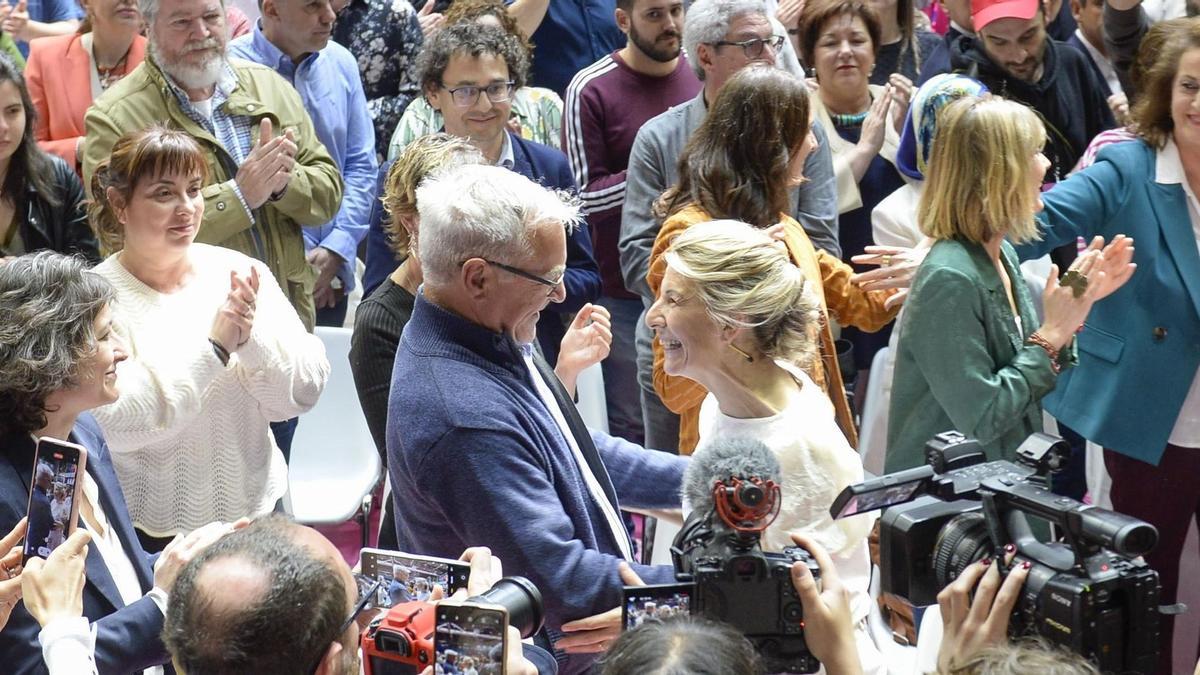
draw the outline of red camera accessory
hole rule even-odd
[[[413,666],[419,671],[434,663],[434,636],[436,625],[436,605],[422,601],[413,601],[394,606],[365,632],[362,639],[363,660],[365,675],[374,675],[375,659],[405,663]]]
[[[756,477],[745,479],[732,475],[727,481],[715,481],[712,494],[716,512],[725,524],[740,533],[760,533],[772,523],[778,514],[781,505],[780,488],[773,480]]]

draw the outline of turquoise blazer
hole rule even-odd
[[[1044,211],[1037,217],[1044,239],[1019,247],[1021,258],[1035,258],[1078,237],[1129,235],[1135,240],[1137,270],[1125,286],[1094,306],[1077,341],[1079,364],[1059,377],[1058,386],[1042,402],[1050,413],[1088,439],[1116,452],[1157,466],[1200,363],[1200,259],[1182,185],[1155,182],[1157,151],[1140,140],[1104,147],[1093,166],[1067,179],[1043,195]]]

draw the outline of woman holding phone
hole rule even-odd
[[[116,365],[126,358],[125,347],[113,336],[110,304],[115,297],[111,285],[89,269],[82,259],[41,251],[0,264],[0,315],[7,318],[0,326],[0,532],[19,527],[27,511],[35,467],[36,437],[64,439],[86,449],[86,469],[77,477],[80,526],[92,533],[92,546],[98,554],[87,559],[82,608],[95,636],[95,661],[101,672],[132,672],[170,661],[160,639],[165,599],[181,567],[226,525],[203,529],[169,547],[153,567],[137,541],[102,433],[88,411],[117,400]],[[0,637],[0,661],[8,672],[33,672],[43,668],[38,623],[23,606],[4,607],[12,612]],[[10,556],[3,557],[0,582],[11,581],[20,571]]]

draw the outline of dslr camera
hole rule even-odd
[[[435,662],[434,636],[437,625],[436,604],[425,601],[411,601],[394,606],[373,621],[364,632],[361,641],[365,675],[414,675]],[[490,589],[483,594],[467,599],[467,603],[501,606],[507,611],[509,625],[517,627],[523,638],[529,637],[541,629],[545,617],[540,590],[525,577],[503,577]]]
[[[791,566],[797,561],[805,563],[819,583],[820,569],[809,553],[800,547],[786,547],[782,553],[762,552],[760,545],[761,532],[772,522],[780,507],[780,488],[774,481],[757,476],[747,477],[733,476],[716,481],[712,491],[713,509],[694,509],[674,540],[671,552],[677,580],[694,584],[691,612],[730,624],[742,632],[755,646],[769,673],[814,673],[820,668],[820,662],[808,651],[803,630],[803,608],[791,580]]]
[[[1051,493],[1048,476],[1063,466],[1070,450],[1063,440],[1040,432],[1031,436],[1017,449],[1017,461],[988,461],[978,442],[953,431],[936,435],[924,448],[927,465],[891,474],[845,488],[830,510],[834,519],[883,508],[880,524],[881,589],[921,606],[935,604],[937,593],[954,580],[969,564],[991,556],[1006,574],[1002,552],[1009,543],[1016,546],[1015,564],[1032,563],[1010,623],[1010,635],[1038,635],[1094,661],[1105,672],[1154,672],[1158,652],[1159,575],[1138,558],[1157,544],[1157,529],[1143,521]],[[1063,540],[1050,542],[1045,523],[1054,525]]]

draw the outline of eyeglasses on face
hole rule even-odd
[[[499,268],[514,275],[533,282],[549,287],[548,295],[552,295],[565,278],[565,269],[558,275],[556,279],[548,279],[525,271],[518,268],[484,258],[484,262]]]
[[[761,58],[765,47],[770,47],[773,54],[777,54],[783,45],[784,37],[774,35],[768,38],[756,38],[739,41],[719,41],[713,44],[718,47],[725,46],[736,46],[741,47],[746,57],[752,59]]]
[[[444,83],[442,87],[451,94],[453,103],[458,107],[467,108],[475,105],[481,93],[485,93],[492,104],[503,103],[510,99],[514,85],[513,81],[495,82],[483,87],[472,85],[466,85],[449,89]]]

